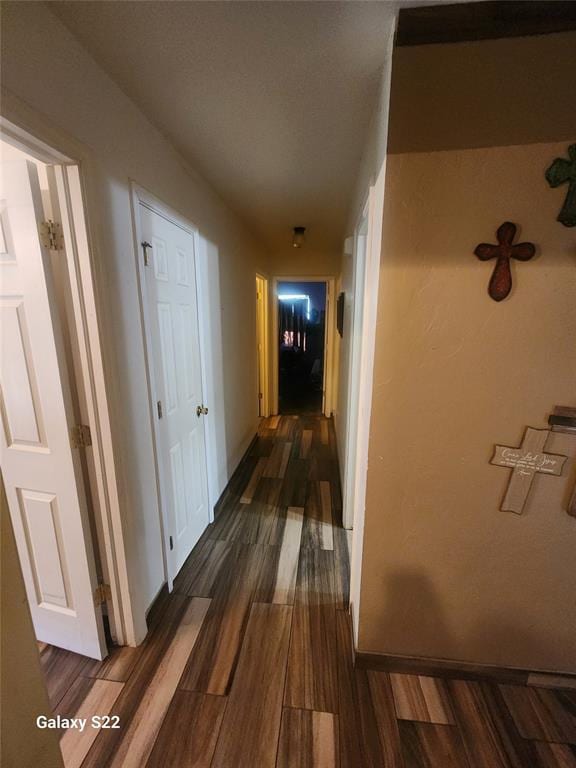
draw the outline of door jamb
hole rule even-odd
[[[345,440],[342,471],[343,515],[343,528],[354,529],[356,506],[356,476],[359,465],[358,446],[358,429],[360,418],[361,365],[364,344],[363,337],[364,311],[369,241],[370,213],[370,192],[357,220],[353,236],[352,261],[352,308],[351,327],[348,331],[350,338],[349,354],[346,363],[348,367],[348,386],[346,408]],[[362,262],[359,264],[359,246],[360,236],[365,238]]]
[[[278,337],[278,309],[277,304],[278,282],[322,282],[326,284],[325,337],[324,342],[324,373],[323,388],[324,392],[322,413],[327,417],[331,416],[335,406],[335,385],[336,377],[334,368],[336,355],[335,350],[335,327],[336,323],[335,314],[335,276],[285,276],[273,276],[269,302],[271,314],[271,339],[272,353],[271,357],[272,373],[271,413],[278,414],[279,402],[279,353],[277,341]]]
[[[348,436],[347,440],[355,439],[355,463],[353,475],[353,531],[350,558],[350,604],[354,641],[354,647],[358,646],[359,613],[364,534],[365,511],[370,425],[373,388],[373,374],[374,366],[382,236],[386,164],[383,163],[376,180],[369,190],[367,205],[367,236],[364,268],[361,346],[359,360],[359,373],[357,434]]]
[[[260,413],[261,417],[266,417],[270,415],[269,401],[269,393],[270,389],[269,380],[269,335],[268,331],[269,327],[269,295],[268,278],[257,272],[256,275],[256,282],[261,281],[262,299],[262,318],[260,323],[258,316],[258,308],[256,313],[257,331],[257,344],[261,343],[261,350],[262,360],[257,358],[257,362],[259,369],[258,373],[261,389]]]
[[[163,547],[163,561],[165,577],[169,591],[172,591],[175,574],[171,573],[166,494],[158,459],[159,434],[155,408],[157,391],[150,351],[152,349],[150,320],[147,303],[146,280],[142,257],[141,236],[141,226],[139,208],[141,204],[192,235],[194,241],[195,269],[202,386],[202,396],[208,403],[207,394],[213,392],[213,387],[208,375],[206,341],[202,332],[201,318],[209,312],[207,304],[208,288],[205,284],[205,270],[200,268],[200,236],[198,230],[190,221],[136,182],[130,181],[135,256],[136,256],[142,332],[146,367],[150,420],[151,424],[158,506]],[[208,420],[204,418],[203,423],[205,443],[206,475],[206,496],[208,504],[209,522],[213,521],[214,516],[208,479],[210,472],[208,464],[210,456],[214,455],[212,449],[212,435],[208,427]]]
[[[97,258],[96,244],[90,229],[91,209],[88,192],[93,162],[91,154],[84,147],[57,134],[47,126],[43,118],[8,94],[4,94],[0,127],[4,140],[46,164],[55,166],[60,206],[68,217],[70,228],[65,250],[72,298],[74,327],[69,328],[75,336],[80,352],[80,369],[75,371],[77,386],[82,388],[86,410],[84,415],[91,430],[92,446],[88,460],[92,462],[96,482],[85,490],[93,497],[95,514],[104,542],[93,541],[93,547],[99,546],[100,561],[110,582],[110,597],[107,601],[108,613],[112,620],[116,642],[120,645],[137,645],[133,600],[130,593],[125,545],[116,474],[109,404],[104,367],[103,340],[100,333],[95,279]]]

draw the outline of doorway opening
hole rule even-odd
[[[280,281],[277,286],[278,316],[278,410],[280,414],[295,414],[300,413],[321,414],[323,410],[325,383],[327,284],[323,282]]]
[[[0,445],[3,481],[35,636],[41,647],[102,660],[112,643],[131,644],[135,642],[122,535],[115,527],[120,522],[111,446],[111,437],[81,177],[76,163],[3,118],[0,151],[0,320],[2,334],[0,356]]]

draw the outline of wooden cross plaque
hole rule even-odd
[[[550,431],[527,427],[521,446],[516,448],[497,445],[490,463],[494,465],[512,469],[508,487],[500,509],[521,515],[536,472],[560,477],[567,456],[546,453],[542,450]]]

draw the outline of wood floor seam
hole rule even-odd
[[[283,712],[286,694],[286,690],[288,673],[288,653],[285,663],[284,681],[281,698],[282,704],[282,710]],[[282,722],[278,733],[276,758],[275,767],[280,768],[278,761],[281,736]],[[288,639],[288,649],[289,649],[292,641],[292,637],[294,616],[293,610],[292,609]]]

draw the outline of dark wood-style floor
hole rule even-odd
[[[220,504],[215,523],[209,526],[176,580],[174,593],[160,597],[149,616],[149,636],[139,648],[116,648],[104,662],[97,662],[48,646],[40,651],[54,713],[68,717],[114,714],[120,718],[120,729],[69,731],[60,739],[67,768],[121,766],[165,768],[520,768],[576,768],[576,691],[355,669],[353,665],[350,618],[347,611],[348,563],[345,533],[341,526],[341,501],[334,431],[330,420],[309,415],[265,419],[257,439],[234,476]]]

